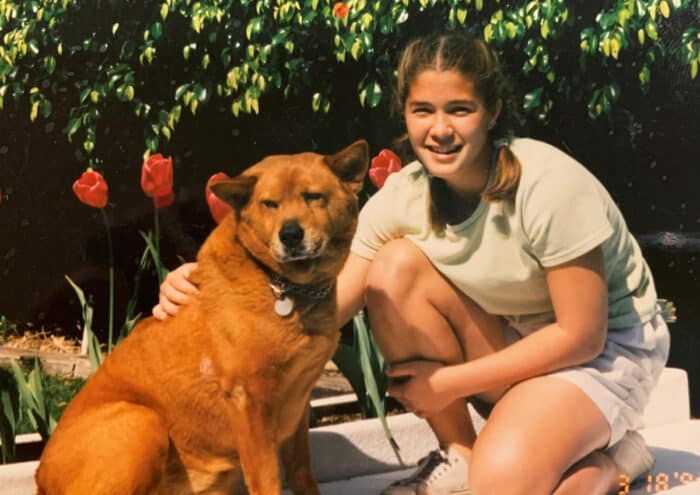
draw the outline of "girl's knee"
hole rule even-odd
[[[538,464],[537,460],[542,457],[530,446],[526,446],[514,438],[509,441],[501,439],[497,443],[485,446],[483,444],[475,447],[469,467],[469,481],[473,492],[478,494],[521,495],[543,494],[550,493],[556,485],[558,478],[549,468]]]
[[[402,238],[387,242],[377,253],[372,262],[367,277],[366,286],[367,297],[371,298],[380,294],[391,293],[402,288],[406,290],[412,287],[418,273],[425,263],[429,263],[421,251],[410,241]]]

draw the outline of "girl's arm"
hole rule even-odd
[[[393,366],[388,373],[391,377],[413,377],[417,379],[390,387],[390,393],[400,399],[403,394],[414,409],[426,416],[438,411],[456,399],[511,385],[520,381],[559,369],[587,362],[602,352],[607,334],[607,287],[602,248],[598,247],[588,253],[561,265],[545,269],[546,278],[556,318],[556,322],[538,330],[502,350],[475,360],[457,365],[443,366],[433,363],[419,361]]]
[[[361,257],[351,252],[348,257],[340,273],[337,278],[337,302],[339,322],[339,327],[341,327],[346,323],[365,305],[364,298],[365,284],[371,261]]]
[[[364,292],[365,282],[371,261],[351,253],[337,279],[337,301],[339,313],[339,321],[341,326],[351,319],[364,305]],[[180,306],[188,302],[189,296],[197,292],[197,287],[189,281],[189,276],[197,267],[197,263],[185,263],[168,274],[160,287],[159,302],[152,310],[154,317],[161,320],[171,316],[175,316]]]

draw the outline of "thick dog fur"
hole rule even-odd
[[[243,476],[250,495],[273,495],[281,492],[278,451],[290,486],[297,495],[319,494],[310,469],[307,409],[311,389],[334,351],[339,337],[334,281],[348,254],[358,211],[357,198],[368,164],[368,146],[360,140],[332,156],[310,153],[266,158],[237,177],[213,186],[215,193],[232,204],[235,210],[211,233],[198,254],[198,269],[192,276],[201,292],[174,317],[160,322],[150,317],[139,324],[125,341],[118,345],[65,411],[42,456],[36,477],[39,495],[214,494],[241,493]],[[272,309],[276,298],[270,287],[268,269],[292,282],[317,287],[334,286],[328,295],[318,301],[298,296],[291,315],[281,317]]]

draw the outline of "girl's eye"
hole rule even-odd
[[[429,108],[423,107],[417,107],[413,109],[413,113],[417,115],[427,115],[430,113],[431,113]]]
[[[312,192],[303,192],[302,195],[305,201],[308,203],[315,201],[324,199],[324,195],[322,193]]]
[[[452,109],[451,113],[458,116],[464,116],[469,114],[473,112],[473,109],[468,107],[458,107],[453,109]]]
[[[275,201],[267,199],[265,199],[261,201],[261,204],[266,207],[271,209],[275,209],[278,207],[278,203]]]

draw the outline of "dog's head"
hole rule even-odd
[[[350,242],[355,231],[358,209],[357,195],[361,189],[369,163],[368,146],[365,141],[358,141],[334,155],[326,156],[314,153],[270,156],[248,169],[236,178],[223,180],[212,184],[211,189],[219,197],[232,205],[238,225],[238,238],[247,250],[260,261],[295,283],[313,283],[337,275],[348,254]]]

